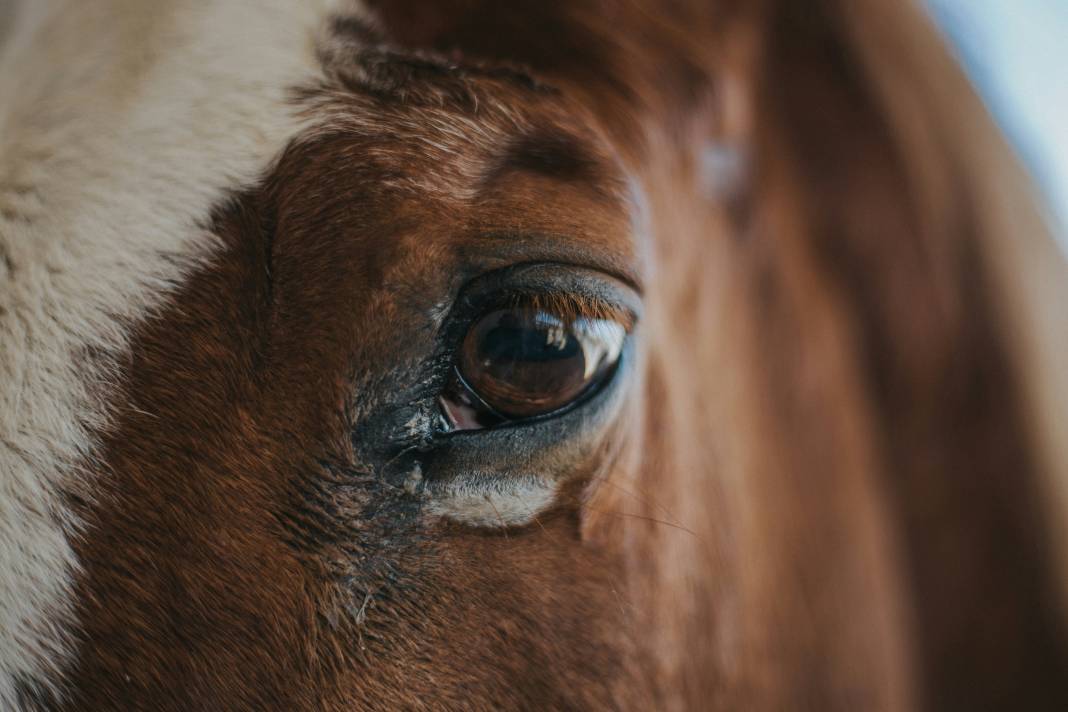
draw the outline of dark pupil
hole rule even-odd
[[[602,356],[588,368],[582,339],[597,339],[596,334],[578,333],[573,325],[543,311],[518,308],[492,312],[480,319],[465,339],[459,364],[461,375],[480,400],[497,414],[509,418],[529,417],[559,409],[577,398],[612,365]],[[602,348],[590,353],[606,353]]]
[[[550,325],[512,313],[504,313],[495,324],[486,329],[478,345],[479,363],[489,376],[529,393],[536,390],[548,391],[558,388],[581,384],[584,362],[581,346],[570,331],[558,326],[555,332]]]

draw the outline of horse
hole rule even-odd
[[[0,4],[0,708],[20,710],[679,709],[708,710],[1065,709],[1068,467],[1066,266],[1028,179],[919,3],[869,0],[513,0],[160,0],[36,0]]]

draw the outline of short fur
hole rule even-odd
[[[301,125],[286,101],[292,86],[308,80],[317,64],[308,39],[322,10],[309,3],[145,3],[122,0],[93,4],[36,0],[11,6],[12,22],[0,61],[0,630],[0,707],[12,708],[18,686],[52,688],[71,644],[69,588],[78,566],[69,543],[79,525],[63,498],[73,488],[90,497],[103,464],[92,460],[93,443],[123,404],[113,401],[114,384],[122,378],[119,362],[128,358],[129,335],[184,277],[213,253],[219,241],[202,228],[211,208],[233,189],[258,178]]]
[[[239,2],[140,4],[115,1],[106,6],[28,4],[8,36],[0,74],[0,593],[0,705],[70,709],[1064,709],[1068,702],[1063,533],[1068,456],[1058,430],[1068,404],[1064,372],[1066,271],[1012,158],[917,5],[864,0],[651,3],[638,0],[368,0],[366,10]],[[386,409],[418,381],[464,282],[516,262],[582,263],[635,286],[644,300],[628,387],[597,422],[559,418],[541,447],[507,429],[472,464],[457,447],[427,462],[431,412]],[[504,463],[530,476],[496,486],[480,474]],[[444,463],[460,464],[467,478],[435,480]]]

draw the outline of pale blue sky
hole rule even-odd
[[[1068,249],[1068,0],[928,0],[935,16],[960,49],[960,54],[988,104],[1045,190],[1058,223],[1055,229]]]

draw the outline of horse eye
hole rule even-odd
[[[527,419],[565,408],[591,393],[612,376],[621,353],[627,333],[625,325],[612,318],[567,317],[538,308],[519,306],[491,311],[476,321],[465,336],[457,360],[453,381],[440,400],[451,427],[456,430],[485,428],[503,422]]]

